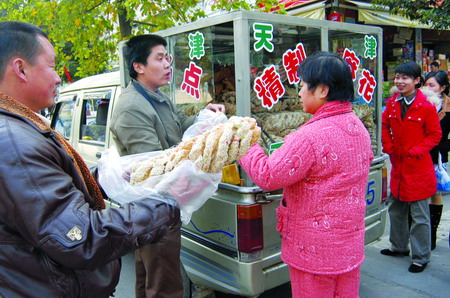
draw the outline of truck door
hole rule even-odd
[[[78,131],[75,132],[73,140],[74,146],[83,158],[89,167],[96,165],[97,160],[100,158],[102,151],[108,148],[109,132],[107,126],[108,116],[110,112],[110,100],[114,94],[115,90],[115,86],[110,88],[85,91],[78,102],[79,120],[80,122]]]
[[[59,98],[54,110],[52,120],[51,127],[56,131],[70,143],[72,138],[73,130],[73,116],[77,95],[72,93],[72,94],[61,95]]]

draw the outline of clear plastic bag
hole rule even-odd
[[[446,192],[450,192],[450,176],[447,171],[442,164],[442,158],[440,152],[438,158],[438,164],[435,164],[434,166],[436,174],[437,182],[437,190],[439,191]]]
[[[203,133],[215,126],[219,124],[227,122],[228,118],[224,113],[218,112],[214,112],[210,110],[203,109],[199,113],[196,118],[194,123],[184,132],[183,136],[182,141],[186,141],[187,140]]]
[[[222,173],[206,173],[197,168],[192,161],[186,160],[170,172],[159,176],[152,177],[140,183],[133,185],[129,183],[129,174],[134,163],[153,157],[162,153],[162,151],[137,154],[120,157],[115,147],[111,147],[103,152],[98,164],[99,178],[99,182],[103,189],[110,199],[120,204],[128,203],[129,202],[151,196],[155,194],[163,195],[164,197],[156,196],[156,199],[164,200],[167,203],[179,206],[181,213],[181,221],[185,224],[189,223],[193,212],[199,209],[215,192],[222,177]],[[176,203],[170,200],[170,196],[174,198]]]

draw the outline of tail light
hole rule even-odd
[[[263,249],[263,235],[262,208],[260,204],[255,204],[251,205],[238,205],[237,208],[238,242],[238,248],[240,252],[247,253],[253,253]]]
[[[382,203],[386,201],[388,196],[388,185],[387,181],[388,177],[388,169],[385,167],[383,167],[382,170],[382,192],[381,201]]]

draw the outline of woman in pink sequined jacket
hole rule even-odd
[[[335,54],[321,52],[307,58],[300,66],[301,88],[299,95],[304,111],[313,114],[312,118],[300,128],[286,137],[283,146],[273,152],[270,156],[266,156],[260,145],[256,144],[238,162],[257,185],[266,190],[284,189],[284,196],[277,210],[277,230],[282,234],[282,259],[289,266],[293,297],[331,297],[335,296],[358,297],[359,283],[359,269],[364,257],[364,236],[365,192],[370,166],[373,156],[370,137],[366,129],[358,118],[352,111],[352,104],[354,93],[350,69],[347,63]]]

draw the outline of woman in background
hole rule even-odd
[[[284,189],[283,198],[277,210],[277,230],[282,234],[282,259],[289,267],[293,297],[358,297],[360,274],[360,266],[364,258],[364,238],[365,192],[370,166],[373,156],[370,137],[367,130],[352,110],[354,95],[353,83],[349,65],[335,54],[321,52],[307,58],[300,64],[299,73],[301,79],[299,97],[304,110],[314,116],[296,131],[285,137],[284,144],[268,157],[257,143],[238,162],[259,187],[266,190]]]
[[[449,90],[449,81],[447,73],[444,71],[440,70],[435,72],[430,72],[425,79],[425,87],[439,95],[440,101],[437,107],[442,133],[442,137],[438,145],[433,148],[430,152],[434,165],[438,164],[439,152],[441,156],[441,161],[445,169],[447,169],[449,147],[448,136],[450,132],[450,100],[448,96]],[[437,234],[437,229],[440,223],[443,206],[442,195],[439,191],[431,196],[429,207],[430,211],[431,237],[431,250],[434,250],[436,246]]]

